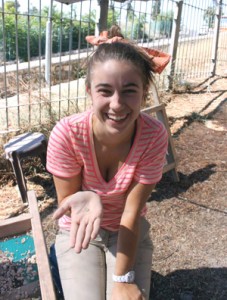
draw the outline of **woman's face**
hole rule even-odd
[[[98,63],[94,65],[91,74],[91,86],[88,90],[92,100],[95,117],[95,121],[102,126],[100,128],[110,134],[118,134],[129,133],[134,129],[135,122],[139,115],[144,95],[144,91],[141,73],[131,62],[125,61],[109,60],[103,63]]]

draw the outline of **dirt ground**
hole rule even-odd
[[[187,85],[187,91],[183,86],[181,91],[173,93],[161,93],[160,98],[165,104],[171,130],[174,140],[178,162],[177,170],[179,175],[179,182],[174,182],[170,172],[166,173],[152,194],[148,204],[148,218],[151,224],[151,234],[154,246],[153,262],[151,267],[152,275],[150,300],[227,300],[227,294],[227,192],[227,78],[217,76],[210,79]],[[37,160],[30,160],[24,163],[25,172],[29,189],[34,189],[37,194],[42,221],[48,247],[53,243],[56,231],[56,225],[52,222],[51,217],[56,205],[55,191],[51,177],[44,169]],[[0,219],[8,218],[27,211],[27,206],[23,205],[18,195],[15,179],[10,166],[2,159],[0,175],[1,196],[0,205]]]

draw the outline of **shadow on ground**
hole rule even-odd
[[[200,269],[186,270],[177,270],[165,276],[160,275],[160,274],[153,271],[152,272],[150,300],[227,300],[227,268],[198,268]]]
[[[186,175],[180,172],[178,172],[179,178],[179,182],[174,182],[169,173],[165,174],[164,173],[162,180],[157,184],[156,188],[152,193],[151,197],[149,201],[155,200],[156,201],[160,201],[168,199],[175,197],[178,197],[181,193],[185,192],[193,185],[199,182],[203,182],[207,180],[215,171],[216,164],[209,164],[205,167],[197,170],[188,175]]]

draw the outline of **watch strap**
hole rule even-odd
[[[113,273],[113,281],[116,282],[129,283],[133,283],[135,279],[135,271],[129,271],[129,272],[123,275],[117,276],[119,275],[114,275]]]

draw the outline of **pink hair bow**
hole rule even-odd
[[[149,56],[153,63],[153,72],[156,73],[160,74],[165,68],[169,62],[171,58],[172,57],[168,54],[164,52],[150,48],[145,47],[141,47]],[[108,38],[108,31],[102,31],[98,37],[94,36],[88,36],[86,37],[86,41],[91,44],[97,46],[104,43],[124,42],[128,42],[124,38],[119,36],[115,36],[111,38]]]

